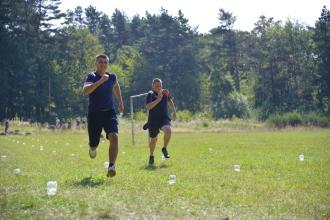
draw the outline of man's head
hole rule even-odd
[[[159,93],[162,89],[162,80],[158,78],[154,78],[156,79],[153,79],[152,84],[152,88],[155,92]]]
[[[97,72],[105,73],[108,67],[109,61],[109,59],[107,55],[101,54],[99,55],[97,55],[95,59],[96,69]]]

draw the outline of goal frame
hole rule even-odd
[[[130,107],[131,119],[132,135],[132,144],[135,145],[135,141],[134,134],[135,136],[134,129],[134,108],[133,99],[136,98],[144,96],[145,96],[149,93],[143,93],[139,94],[130,96]],[[148,111],[147,112],[148,114]]]

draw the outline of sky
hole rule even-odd
[[[276,20],[280,20],[284,22],[288,19],[310,26],[314,26],[321,13],[322,7],[325,5],[329,11],[330,7],[330,0],[242,0],[62,0],[61,8],[64,12],[68,9],[72,10],[77,6],[81,6],[85,8],[91,5],[95,7],[99,11],[111,16],[116,8],[125,13],[126,16],[131,19],[135,15],[145,16],[146,10],[151,14],[159,14],[161,8],[167,9],[170,15],[177,16],[180,9],[188,20],[190,27],[198,27],[197,31],[200,33],[206,33],[219,24],[218,19],[218,13],[220,8],[232,13],[236,18],[234,29],[246,31],[251,31],[261,15],[268,17],[272,17]]]

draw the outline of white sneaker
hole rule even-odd
[[[97,148],[89,148],[89,154],[90,158],[94,159],[96,156],[97,152]]]
[[[116,173],[115,165],[110,166],[112,167],[108,167],[107,177],[113,177],[117,174]]]

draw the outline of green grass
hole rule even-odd
[[[117,162],[117,176],[111,179],[106,178],[103,164],[107,159],[107,143],[100,143],[97,157],[92,161],[88,156],[87,133],[83,131],[50,132],[34,128],[32,136],[0,136],[0,154],[8,157],[0,159],[0,219],[226,219],[330,219],[330,132],[326,129],[291,129],[272,131],[262,130],[234,132],[174,132],[169,149],[172,159],[161,161],[160,144],[156,149],[156,167],[147,167],[148,156],[147,139],[146,133],[138,133],[136,138],[137,144],[132,146],[129,132],[120,132],[120,150]],[[51,197],[47,196],[46,185],[49,180],[56,180],[58,184],[57,194]],[[169,174],[176,174],[176,184],[168,185]],[[242,172],[234,172],[233,164],[240,164]],[[298,161],[298,154],[305,154],[305,161]],[[22,172],[18,175],[13,174],[14,168],[20,168]],[[42,145],[44,150],[40,151]]]

